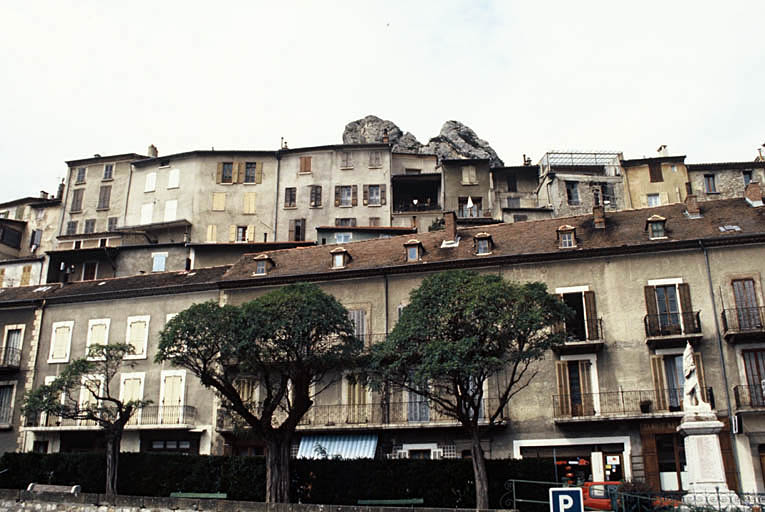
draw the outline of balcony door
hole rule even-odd
[[[750,407],[765,407],[765,350],[760,349],[758,350],[744,350],[743,354],[747,383],[749,390]]]
[[[185,372],[170,371],[162,373],[160,408],[160,424],[179,424],[183,423],[184,380]]]
[[[656,297],[658,309],[658,317],[660,328],[664,331],[672,333],[681,331],[680,317],[676,289],[675,285],[656,286]]]
[[[430,421],[430,412],[429,403],[427,397],[418,393],[410,391],[408,394],[408,403],[407,418],[409,422],[425,422]]]
[[[737,317],[740,330],[748,330],[761,329],[763,324],[757,302],[754,281],[753,279],[741,279],[737,280],[733,280],[732,284],[736,306]]]
[[[22,342],[22,329],[11,329],[7,331],[7,336],[5,346],[3,350],[3,359],[2,363],[7,366],[18,366],[20,361],[21,348]]]
[[[579,360],[557,361],[556,368],[558,387],[558,398],[557,402],[560,416],[591,416],[596,413],[594,402],[595,397],[592,391],[592,363],[589,359]]]
[[[138,401],[142,400],[143,386],[143,374],[123,374],[122,377],[121,402],[125,403],[133,401]],[[136,425],[140,424],[141,411],[140,409],[134,413],[133,417],[129,420],[128,425]]]

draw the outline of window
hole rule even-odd
[[[520,198],[515,197],[515,198],[511,197],[507,197],[507,207],[510,208],[520,208],[521,204],[520,205],[521,201]]]
[[[663,182],[663,176],[662,167],[660,162],[649,163],[649,178],[650,182]]]
[[[169,222],[177,219],[177,200],[169,200],[165,202],[164,219],[165,222]]]
[[[80,249],[82,244],[83,243],[79,240],[75,241],[74,242],[74,249]]]
[[[353,189],[355,189],[355,186],[340,186],[335,188],[339,190],[339,204],[336,204],[336,206],[347,207],[353,206]]]
[[[167,189],[178,188],[180,179],[179,172],[179,168],[171,168],[168,173],[168,182]]]
[[[373,151],[369,153],[369,168],[378,168],[382,166],[382,155],[380,151]]]
[[[575,247],[574,234],[573,232],[561,232],[560,235],[560,248],[570,248]]]
[[[122,403],[139,401],[143,399],[143,390],[144,372],[138,372],[136,373],[122,373],[120,377],[121,383],[119,396]],[[127,424],[132,425],[140,424],[140,420],[141,410],[139,409],[130,420]]]
[[[615,188],[613,183],[603,183],[601,186],[601,191],[603,203],[605,205],[615,204],[616,199],[615,194]]]
[[[86,179],[86,169],[85,167],[81,167],[77,169],[75,184],[81,184],[85,183]]]
[[[322,207],[322,187],[318,185],[314,185],[310,187],[310,207]]]
[[[133,353],[125,356],[125,359],[145,359],[147,352],[148,331],[150,316],[138,316],[128,317],[127,322],[127,328],[126,337],[127,343],[133,347],[134,351]]]
[[[24,325],[18,324],[20,325],[7,325],[5,328],[5,339],[2,356],[2,360],[3,366],[9,367],[17,367],[20,365],[21,351],[23,340]]]
[[[294,219],[290,220],[289,227],[289,231],[288,235],[290,241],[305,241],[305,219]]]
[[[86,355],[89,359],[93,359],[89,356],[90,352],[90,347],[96,345],[106,345],[108,342],[108,335],[110,324],[110,319],[106,318],[107,319],[97,319],[89,320],[88,327],[88,331],[86,343]]]
[[[13,398],[15,386],[13,384],[3,383],[0,386],[0,425],[8,425],[12,424],[13,412]]]
[[[744,184],[746,187],[752,181],[753,173],[751,170],[743,170],[742,173]]]
[[[245,192],[243,198],[244,202],[243,209],[243,214],[256,214],[256,196],[255,192]]]
[[[165,370],[161,372],[160,395],[160,424],[182,424],[184,420],[183,414],[184,412],[183,408],[185,396],[185,370]],[[169,441],[166,447],[175,448]]]
[[[99,198],[98,202],[97,209],[104,210],[109,208],[110,200],[111,186],[101,186],[99,192]]]
[[[0,242],[11,247],[19,249],[21,246],[21,242],[22,232],[6,227],[0,226]]]
[[[237,226],[236,229],[236,234],[235,241],[238,242],[246,242],[247,240],[247,227],[245,226]]]
[[[335,242],[338,243],[348,243],[352,241],[352,233],[348,232],[343,232],[339,233],[335,233]]]
[[[311,163],[312,157],[308,156],[304,156],[299,158],[300,169],[299,172],[304,173],[309,173],[313,170],[312,169]]]
[[[660,336],[699,333],[700,329],[697,313],[693,313],[689,284],[680,282],[680,278],[651,281],[645,288],[645,299],[647,311],[645,322],[646,331],[648,336]]]
[[[97,272],[98,266],[98,262],[86,262],[83,266],[82,280],[92,280],[96,279]]]
[[[363,201],[365,205],[378,206],[386,203],[386,197],[385,185],[365,185],[363,190],[364,196]]]
[[[506,179],[507,188],[507,192],[517,192],[517,179],[516,175],[512,174],[509,174]]]
[[[285,187],[285,191],[284,208],[292,208],[296,207],[296,187]]]
[[[476,235],[475,244],[476,254],[481,255],[490,254],[492,249],[492,241],[491,236],[486,233],[480,233]]]
[[[146,174],[144,188],[144,192],[151,192],[155,191],[156,185],[156,172],[150,172]]]
[[[752,350],[744,350],[742,353],[748,388],[749,402],[747,405],[754,407],[765,407],[765,350],[761,349],[756,349]]]
[[[713,174],[705,174],[704,176],[705,192],[709,194],[717,194],[715,175]]]
[[[421,256],[421,246],[419,242],[420,241],[412,240],[405,244],[406,252],[406,258],[407,262],[415,262],[420,260]]]
[[[112,164],[105,164],[104,167],[103,180],[111,180],[113,177],[113,173],[114,165]]]
[[[153,219],[153,203],[147,203],[142,205],[141,209],[140,222],[142,224],[151,224]]]
[[[369,223],[368,225],[373,227],[380,226],[380,217],[369,217]]]
[[[346,254],[344,250],[339,252],[334,252],[332,255],[332,268],[345,268],[345,262]]]
[[[117,226],[118,218],[116,217],[109,217],[108,220],[107,227],[107,231],[111,232],[116,230]]]
[[[763,313],[758,306],[754,279],[737,279],[732,281],[733,290],[736,309],[736,315],[735,319],[738,323],[738,330],[759,330],[763,328]]]
[[[40,229],[36,229],[32,231],[30,238],[30,246],[33,250],[41,245],[43,231]]]
[[[221,172],[220,179],[219,183],[228,184],[233,183],[233,162],[225,162],[221,164]]]
[[[22,268],[22,273],[19,285],[22,286],[28,286],[31,282],[31,275],[32,265],[24,265]]]
[[[654,222],[649,222],[650,238],[653,239],[665,238],[664,221],[652,221]]]
[[[513,215],[513,222],[523,222],[528,220],[528,216],[526,215]]]
[[[255,162],[246,162],[245,166],[245,170],[244,183],[256,183],[256,179],[257,163]]]
[[[77,229],[78,221],[68,221],[67,224],[66,235],[73,235],[77,233]]]
[[[152,253],[152,272],[164,272],[166,269],[166,264],[168,253],[166,252],[159,253]]]
[[[353,161],[352,154],[353,153],[345,151],[347,152],[341,152],[341,157],[340,168],[345,169],[349,169],[353,168]]]
[[[84,229],[84,233],[87,234],[94,233],[96,220],[94,219],[86,219],[85,222]]]
[[[348,312],[349,319],[350,319],[354,326],[354,336],[360,340],[365,341],[367,332],[366,323],[366,309],[349,309]]]
[[[461,185],[474,185],[478,183],[477,179],[476,170],[475,166],[463,166],[461,169]]]
[[[357,224],[356,218],[336,218],[335,221],[335,226],[342,227],[355,227]]]
[[[565,333],[566,342],[575,342],[589,340],[596,340],[601,339],[594,292],[589,291],[587,287],[572,287],[568,288],[559,288],[555,290],[560,296],[563,302],[575,313],[556,328]]]
[[[257,260],[256,263],[256,267],[255,274],[258,275],[264,275],[266,274],[267,266],[266,268],[267,262],[264,260]]]
[[[74,321],[64,321],[62,322],[54,322],[52,325],[51,342],[48,363],[66,363],[69,359],[71,337]]]
[[[660,487],[661,491],[678,491],[683,490],[683,481],[687,481],[687,474],[685,470],[687,464],[684,450],[685,446],[683,439],[677,434],[657,434],[655,438]]]
[[[472,195],[467,197],[458,197],[458,217],[466,218],[469,217],[478,217],[482,216],[482,198],[472,198]]]
[[[75,189],[73,192],[71,211],[72,213],[81,212],[82,208],[84,189]]]
[[[5,211],[0,211],[0,219],[8,218],[9,213],[8,210],[3,210]]]
[[[555,362],[556,368],[558,395],[554,398],[555,416],[592,416],[596,414],[598,408],[595,402],[597,395],[593,391],[597,382],[596,377],[595,359],[584,359],[562,360]]]
[[[647,206],[650,207],[657,207],[661,205],[660,194],[647,194]]]
[[[216,242],[217,240],[217,230],[216,225],[207,225],[207,234],[206,241],[209,242]]]
[[[567,201],[569,205],[579,205],[580,201],[578,187],[578,182],[570,181],[565,181],[566,193],[567,197]]]
[[[212,195],[212,211],[225,211],[226,197],[226,192],[214,192]]]

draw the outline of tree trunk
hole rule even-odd
[[[117,493],[118,465],[121,440],[121,432],[114,433],[106,432],[106,483],[105,490],[107,497],[114,497]]]
[[[291,436],[278,436],[267,441],[266,466],[266,503],[289,503],[290,479],[290,454]]]
[[[472,432],[471,441],[471,452],[474,474],[476,497],[476,509],[489,509],[488,484],[488,477],[486,469],[486,462],[480,442],[480,438],[477,429]]]

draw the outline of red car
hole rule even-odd
[[[612,510],[612,503],[611,496],[616,494],[622,482],[614,481],[603,481],[599,482],[585,482],[582,487],[583,503],[585,509],[594,510]],[[681,505],[681,501],[676,499],[658,496],[652,498],[652,506],[657,509],[674,509]]]

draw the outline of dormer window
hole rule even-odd
[[[493,247],[493,241],[490,234],[486,233],[479,233],[474,236],[475,242],[475,255],[486,255],[491,254]]]
[[[649,233],[649,237],[651,240],[658,239],[663,239],[667,238],[666,233],[666,229],[665,224],[667,219],[658,215],[652,215],[646,222],[646,229]]]
[[[255,262],[255,271],[253,272],[253,276],[260,276],[267,275],[269,269],[273,264],[273,262],[269,256],[265,254],[260,254],[254,258]]]
[[[420,260],[422,255],[422,247],[420,242],[416,239],[412,239],[405,243],[406,255],[406,262],[416,262]]]
[[[332,259],[332,268],[335,269],[345,268],[346,265],[349,259],[349,256],[346,250],[342,248],[338,248],[331,251]]]
[[[575,228],[569,225],[563,225],[558,228],[558,232],[559,248],[574,248],[577,246]]]

